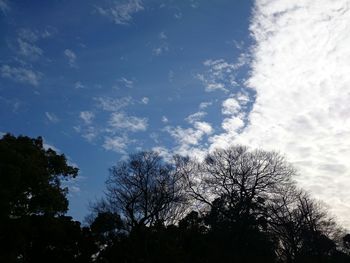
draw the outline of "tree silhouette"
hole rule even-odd
[[[343,263],[350,262],[350,235],[345,233],[327,213],[325,209],[305,192],[297,187],[293,179],[296,172],[279,154],[260,150],[252,151],[242,145],[210,152],[202,162],[187,157],[175,156],[172,161],[164,161],[157,152],[150,151],[133,154],[112,168],[106,184],[107,189],[105,198],[93,205],[88,226],[82,227],[80,223],[64,215],[68,208],[67,189],[62,187],[61,181],[77,176],[78,169],[68,165],[65,156],[58,154],[53,149],[44,149],[42,138],[33,139],[23,136],[16,137],[7,133],[0,141],[0,244],[0,262],[13,262],[30,263],[39,262],[106,263],[115,262],[138,263],[178,262],[195,263],[229,262],[236,263]]]
[[[42,137],[34,139],[24,136],[16,137],[7,133],[0,141],[0,243],[4,245],[0,246],[0,262],[41,262],[45,261],[56,262],[88,262],[89,256],[84,251],[94,252],[94,243],[89,237],[89,231],[80,228],[80,223],[73,221],[71,217],[62,216],[68,210],[67,189],[61,186],[61,181],[70,178],[77,176],[78,169],[68,165],[65,156],[57,154],[53,149],[44,149]]]
[[[185,189],[183,189],[183,184],[181,174],[177,172],[176,166],[164,162],[157,152],[141,152],[130,156],[128,160],[120,163],[112,168],[110,176],[106,183],[107,187],[107,196],[106,201],[112,209],[116,209],[127,223],[130,229],[141,228],[145,226],[152,226],[158,223],[165,223],[174,220],[178,215],[178,207],[182,205],[185,201]]]
[[[66,199],[67,189],[61,187],[61,180],[75,177],[79,169],[68,165],[65,155],[58,155],[53,149],[44,149],[43,145],[43,141],[41,137],[34,139],[24,136],[16,137],[7,133],[0,141],[0,212],[2,217],[12,218],[16,218],[27,215],[53,215],[62,214],[66,212],[68,208],[68,200]]]

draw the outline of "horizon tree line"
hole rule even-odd
[[[0,139],[0,244],[0,262],[135,262],[281,262],[292,263],[315,262],[350,262],[350,235],[332,219],[324,207],[305,191],[299,188],[294,180],[297,172],[279,153],[260,150],[252,150],[247,147],[238,145],[209,152],[203,160],[175,155],[172,160],[164,160],[160,154],[154,151],[146,151],[130,154],[128,159],[119,162],[111,168],[106,184],[105,197],[91,205],[91,212],[87,217],[87,226],[65,215],[68,209],[67,188],[62,187],[62,181],[78,176],[78,169],[67,164],[66,156],[57,154],[53,149],[44,149],[41,136],[35,139],[7,134]]]

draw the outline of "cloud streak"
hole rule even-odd
[[[97,7],[96,9],[99,14],[103,16],[107,17],[112,20],[115,24],[122,25],[127,25],[132,21],[133,17],[133,15],[143,10],[144,10],[144,8],[141,0],[129,0],[122,3],[114,1],[110,6],[106,7]]]
[[[22,83],[34,86],[38,86],[40,80],[42,76],[42,73],[29,69],[22,67],[14,67],[7,65],[3,65],[0,69],[1,75],[3,78],[7,78],[12,80],[16,82]]]
[[[69,49],[65,49],[64,52],[65,57],[68,59],[68,64],[69,62],[70,67],[77,67],[76,63],[77,57],[75,53],[74,51],[73,53],[73,51]]]

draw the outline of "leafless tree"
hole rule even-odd
[[[129,156],[128,160],[121,162],[110,169],[110,176],[107,182],[107,201],[112,207],[116,208],[121,215],[127,222],[130,228],[145,226],[151,226],[158,222],[167,223],[175,220],[186,200],[182,177],[176,167],[176,162],[171,164],[164,161],[158,153],[151,151],[146,152],[142,152]]]
[[[226,149],[220,149],[208,154],[206,158],[201,163],[189,162],[183,172],[188,175],[187,176],[190,193],[193,198],[210,206],[215,198],[224,196],[229,199],[231,204],[245,204],[242,207],[242,213],[250,213],[253,202],[258,203],[272,195],[276,192],[278,188],[291,183],[291,179],[295,172],[291,165],[288,164],[282,156],[274,152],[268,152],[260,150],[251,151],[246,147],[240,146],[236,146]]]
[[[299,189],[294,185],[290,185],[287,187],[281,188],[279,194],[275,195],[273,200],[269,204],[267,215],[269,222],[270,232],[275,236],[278,241],[278,247],[276,251],[280,259],[286,262],[293,262],[305,249],[317,251],[317,252],[324,251],[328,253],[336,244],[336,240],[340,239],[341,231],[335,222],[326,212],[322,206],[303,191]]]

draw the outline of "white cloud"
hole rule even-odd
[[[59,118],[53,113],[47,112],[45,112],[45,115],[50,122],[55,123],[59,122]]]
[[[110,127],[117,129],[123,129],[128,130],[133,132],[140,131],[144,131],[146,130],[148,125],[147,120],[146,118],[141,118],[133,116],[128,116],[123,113],[119,113],[115,112],[111,114],[111,116],[109,122]]]
[[[165,129],[177,142],[178,143],[183,146],[198,145],[199,143],[202,139],[204,135],[210,135],[213,131],[213,130],[210,124],[206,122],[194,122],[194,125],[193,123],[194,128],[186,128],[186,129],[179,126],[175,127],[173,127],[167,126]]]
[[[18,53],[23,56],[32,59],[36,59],[42,55],[44,51],[33,43],[27,42],[20,38],[17,39],[18,43]]]
[[[95,114],[93,112],[89,111],[84,111],[80,112],[80,115],[79,115],[82,120],[83,120],[85,124],[91,124],[95,116]]]
[[[94,98],[97,102],[99,107],[106,111],[117,111],[125,107],[126,107],[132,103],[131,97],[123,97],[119,99],[118,98],[114,99],[109,97],[97,97],[99,98]]]
[[[118,80],[119,85],[118,83],[117,88],[121,87],[124,88],[133,88],[134,84],[133,81],[128,79],[124,77],[123,77]]]
[[[226,115],[233,115],[238,113],[241,109],[241,107],[238,101],[234,98],[229,98],[225,100],[224,101],[222,104],[222,113]]]
[[[207,113],[203,111],[199,111],[199,112],[194,113],[185,118],[186,121],[190,123],[193,123],[200,120],[201,119],[205,116],[206,116]]]
[[[166,116],[162,116],[161,122],[162,121],[164,123],[168,123],[169,121],[167,117]]]
[[[226,132],[210,137],[212,145],[228,146],[232,143],[242,143],[250,146],[279,151],[286,154],[288,159],[299,169],[300,175],[297,179],[301,186],[310,191],[313,195],[329,204],[332,212],[342,220],[346,227],[350,227],[350,197],[348,193],[350,186],[350,91],[350,34],[350,8],[348,0],[333,1],[329,0],[307,0],[303,1],[285,0],[258,0],[255,4],[255,9],[250,29],[256,42],[252,53],[251,76],[247,81],[247,85],[256,91],[256,98],[246,126],[238,119],[225,119],[222,125]]]
[[[130,23],[133,19],[133,15],[143,10],[144,10],[144,8],[141,0],[127,0],[129,1],[125,1],[122,3],[118,2],[114,2],[111,6],[107,7],[98,7],[96,8],[98,13],[109,18],[110,19],[116,24],[122,25],[126,25]]]
[[[236,79],[236,72],[242,67],[248,64],[250,60],[249,56],[245,53],[240,54],[240,55],[235,63],[230,63],[223,59],[219,59],[215,60],[210,59],[203,62],[203,65],[206,66],[207,70],[204,74],[197,74],[197,78],[204,84],[206,92],[221,91],[227,92],[231,90],[235,87],[240,86]]]
[[[65,49],[64,52],[64,54],[68,60],[68,62],[71,67],[75,67],[77,66],[76,63],[77,57],[75,53],[71,50],[69,49]]]
[[[0,67],[1,75],[4,78],[8,78],[16,82],[28,84],[34,86],[38,86],[40,80],[42,76],[42,73],[34,71],[33,70],[21,67],[12,67],[8,65],[4,65]]]
[[[173,160],[173,154],[169,151],[170,150],[166,148],[161,146],[155,146],[157,147],[153,147],[152,150],[158,153],[164,160],[168,162],[172,162]]]
[[[32,61],[36,60],[44,54],[44,53],[43,49],[38,46],[37,43],[39,40],[48,38],[49,37],[54,33],[55,29],[51,27],[47,27],[44,31],[41,32],[37,30],[27,29],[29,28],[23,28],[19,30],[17,34],[16,45],[9,44],[11,48],[12,46],[16,51],[17,54],[21,56],[21,59],[28,59]]]
[[[234,117],[230,118],[225,118],[222,123],[222,128],[228,132],[233,133],[233,132],[237,133],[237,130],[243,127],[244,126],[244,122],[241,118],[237,117]]]
[[[201,121],[203,122],[198,121],[194,123],[194,127],[198,130],[203,132],[205,134],[210,135],[213,131],[213,129],[209,123],[205,122]]]
[[[147,97],[143,97],[141,101],[142,101],[143,104],[148,104],[149,102],[149,98]]]
[[[46,138],[43,138],[43,148],[46,150],[51,149],[55,151],[57,153],[61,153],[60,149],[59,149],[52,144],[47,141]]]
[[[82,137],[86,139],[87,141],[91,142],[96,139],[99,134],[99,132],[95,127],[91,126],[89,126],[85,128],[82,131],[81,127],[78,131],[82,132]]]
[[[128,138],[124,136],[123,137],[117,136],[113,136],[115,137],[106,137],[104,142],[103,146],[106,150],[110,150],[115,151],[115,152],[124,154],[126,153],[125,151],[127,148],[129,142],[130,142]]]
[[[205,109],[213,104],[211,103],[213,102],[201,102],[199,105],[199,109],[201,109],[201,110]]]

